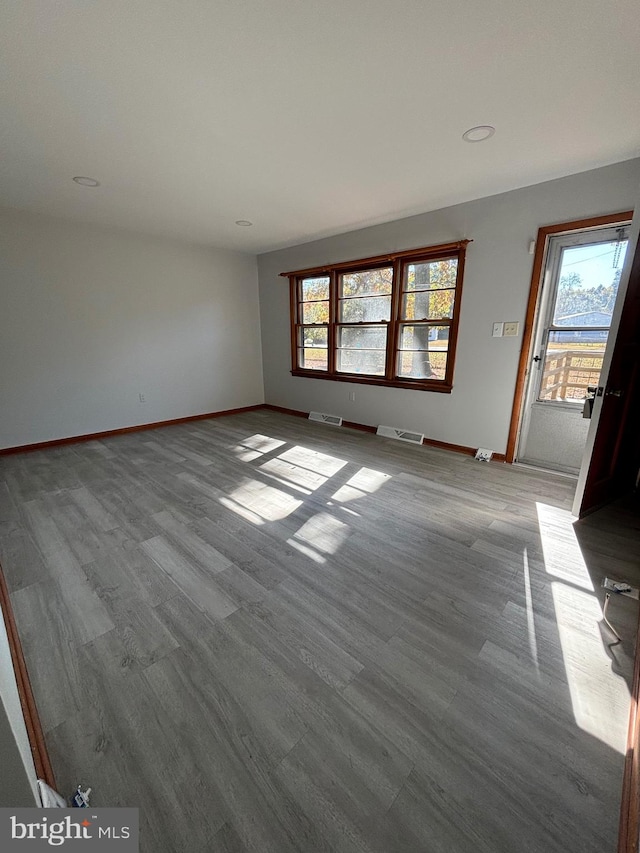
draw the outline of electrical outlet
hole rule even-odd
[[[354,391],[350,391],[349,394],[349,400],[353,402],[355,402],[356,398],[356,392]]]
[[[141,403],[145,403],[146,401],[145,395],[141,393],[139,393],[139,402]]]
[[[492,337],[499,337],[503,336],[504,332],[504,322],[494,322],[492,329]]]
[[[606,590],[613,593],[636,599],[638,599],[640,594],[639,590],[626,582],[605,577],[602,583],[602,587]]]
[[[475,455],[475,459],[479,461],[486,462],[490,461],[493,453],[493,451],[489,449],[485,448],[478,448]]]
[[[519,332],[519,322],[513,321],[515,322],[504,322],[504,336],[517,336]]]

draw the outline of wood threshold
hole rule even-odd
[[[629,720],[622,788],[617,853],[638,853],[640,826],[640,618],[636,635],[634,668],[630,704]]]
[[[422,444],[424,445],[462,454],[474,456],[476,452],[476,448],[446,442],[424,437]],[[299,410],[291,409],[271,404],[264,404],[262,408],[298,417],[307,418],[309,413]],[[343,426],[350,428],[368,432],[375,433],[377,428],[375,426],[349,421],[343,420]],[[505,454],[499,453],[494,453],[491,460],[493,462],[506,462]]]
[[[8,637],[9,647],[21,705],[37,777],[57,791],[56,783],[30,681],[19,635],[2,566],[0,564],[0,605]]]
[[[88,441],[140,431],[148,430],[200,420],[220,417],[252,411],[263,408],[263,403],[249,406],[189,416],[168,420],[120,428],[88,434],[61,438],[37,443],[0,449],[0,456],[17,453],[34,451],[64,445]]]

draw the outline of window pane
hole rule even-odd
[[[328,350],[325,348],[298,348],[298,363],[300,368],[320,370],[328,370]]]
[[[448,353],[448,345],[449,327],[420,324],[414,325],[403,325],[400,332],[398,363],[398,376],[406,378],[444,380]]]
[[[576,401],[583,400],[587,394],[587,386],[598,386],[608,332],[604,331],[574,330],[570,331],[550,331],[543,366],[539,400]]]
[[[387,327],[383,326],[365,327],[338,328],[337,369],[342,372],[347,372],[372,375],[384,375],[385,371],[387,335]]]
[[[329,320],[329,300],[324,301],[319,301],[304,303],[302,305],[302,322],[306,324],[319,323],[327,323]]]
[[[406,351],[398,353],[398,376],[402,378],[445,380],[446,366],[448,355],[446,351]]]
[[[450,318],[453,313],[455,290],[446,290],[413,291],[404,294],[403,298],[402,319],[431,319]]]
[[[329,277],[319,277],[317,278],[311,278],[302,280],[301,285],[301,297],[302,301],[306,301],[329,300]]]
[[[361,271],[342,275],[340,281],[340,297],[349,297],[387,294],[391,294],[393,270],[391,266],[378,269]]]
[[[449,327],[421,324],[401,326],[399,349],[404,350],[448,350]]]
[[[391,296],[380,296],[378,297],[369,297],[340,300],[340,322],[364,322],[389,321],[391,309]]]
[[[328,344],[328,330],[326,326],[324,327],[304,327],[299,330],[299,335],[300,337],[299,344],[305,347],[322,347],[326,348]]]
[[[406,280],[404,284],[404,290],[439,289],[454,288],[456,285],[458,258],[451,259],[441,260],[412,264],[408,264],[406,268]]]
[[[385,350],[347,349],[337,349],[337,370],[343,372],[372,375],[384,375],[385,369]]]
[[[368,349],[378,349],[385,350],[387,341],[387,327],[383,326],[365,327],[352,327],[340,328],[338,331],[338,346],[342,348],[347,348],[352,349],[360,347]]]
[[[628,241],[624,240],[619,243],[601,243],[567,248],[563,250],[559,282],[553,321],[554,326],[610,326],[612,313],[615,302]]]

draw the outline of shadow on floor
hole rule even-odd
[[[605,604],[605,591],[602,584],[605,577],[625,581],[634,587],[640,587],[640,495],[635,494],[624,498],[576,522],[574,528],[595,592],[601,605]],[[616,638],[603,620],[600,624],[603,644],[611,660],[613,671],[624,678],[631,690],[639,608],[638,601],[622,596],[612,596],[607,609],[607,618],[621,638]]]

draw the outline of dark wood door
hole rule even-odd
[[[598,393],[603,396],[601,413],[579,514],[582,516],[607,503],[630,492],[636,487],[640,462],[640,240],[635,248],[630,277],[606,386],[599,388]]]

